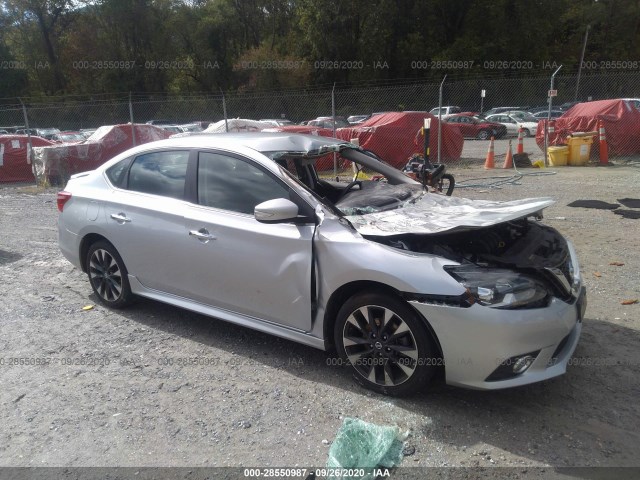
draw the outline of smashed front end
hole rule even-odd
[[[552,203],[549,199],[531,199],[514,202],[484,202],[429,195],[424,201],[418,202],[405,212],[398,210],[348,218],[365,238],[403,251],[436,256],[449,260],[450,264],[443,267],[444,274],[454,278],[466,290],[463,296],[447,297],[408,293],[404,297],[428,322],[438,339],[444,359],[447,383],[477,389],[496,389],[528,384],[563,374],[579,339],[586,302],[586,297],[575,252],[570,242],[554,229],[531,217],[540,217],[541,209]]]

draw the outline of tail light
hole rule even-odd
[[[72,195],[70,192],[62,191],[61,191],[57,193],[57,207],[60,212],[62,212],[65,205],[67,201],[71,199]]]

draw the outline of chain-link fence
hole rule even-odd
[[[333,114],[344,117],[394,111],[428,111],[439,105],[440,84],[415,81],[363,84],[354,86],[256,92],[242,92],[211,94],[121,94],[48,98],[0,99],[0,133],[3,140],[0,144],[0,181],[28,180],[32,157],[27,138],[11,136],[16,133],[28,133],[35,136],[44,136],[43,129],[73,130],[92,129],[105,125],[136,123],[163,120],[177,125],[197,122],[203,124],[227,118],[264,119],[288,119],[295,123]],[[489,76],[463,80],[445,79],[442,89],[442,105],[459,107],[460,111],[485,113],[493,107],[510,107],[528,110],[546,110],[550,85],[550,70],[546,70],[545,75],[514,78]],[[558,95],[552,98],[554,109],[568,102],[620,98],[640,98],[640,71],[602,74],[557,76],[554,84]],[[477,168],[482,166],[489,140],[477,140],[483,135],[471,135],[467,132],[460,159],[450,166],[457,168]],[[525,139],[525,151],[536,157],[543,158],[542,150],[533,138]],[[496,155],[506,150],[506,143],[496,143]],[[416,133],[413,129],[404,133],[412,142]],[[128,148],[132,144],[122,144],[122,150]],[[16,175],[12,169],[22,172]]]

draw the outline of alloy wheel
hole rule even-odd
[[[114,302],[118,300],[122,294],[123,288],[123,282],[121,270],[116,260],[107,250],[101,249],[96,249],[91,256],[89,266],[89,274],[91,282],[96,292],[104,300],[108,302]]]
[[[342,335],[343,345],[349,362],[362,377],[375,384],[388,387],[400,385],[408,380],[415,372],[418,365],[419,354],[416,339],[408,324],[398,315],[393,311],[387,308],[373,305],[366,305],[357,309],[350,314],[345,322]]]

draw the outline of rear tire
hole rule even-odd
[[[91,286],[99,301],[105,306],[116,309],[123,308],[131,304],[134,300],[134,295],[131,291],[130,285],[128,279],[128,273],[121,257],[113,245],[105,241],[98,241],[89,248],[86,259],[87,272]]]
[[[338,312],[334,335],[335,344],[343,363],[351,368],[355,380],[364,387],[383,394],[394,396],[402,396],[415,393],[425,388],[437,369],[439,357],[432,337],[419,315],[405,302],[383,293],[359,293],[350,298]]]

